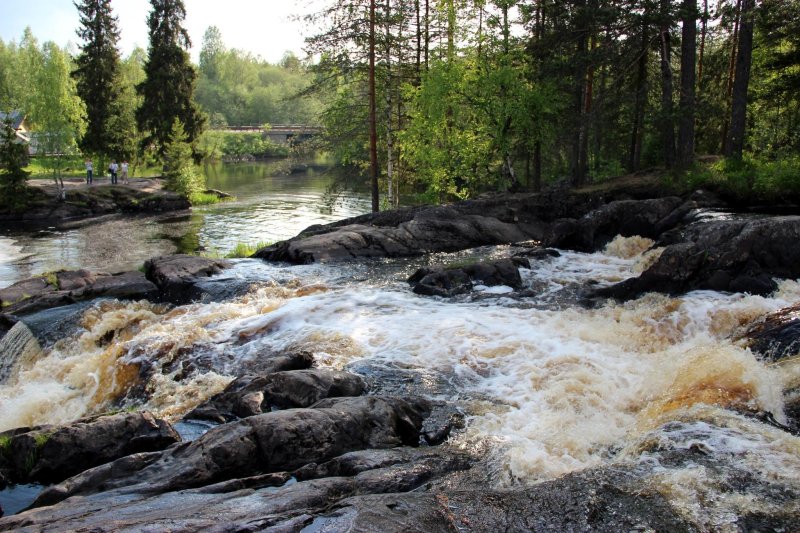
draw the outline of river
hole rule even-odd
[[[178,252],[193,253],[198,250],[225,255],[239,243],[273,242],[293,236],[312,224],[325,223],[369,212],[371,206],[368,192],[357,192],[358,182],[342,180],[338,169],[297,171],[290,173],[290,163],[286,160],[263,162],[207,165],[203,169],[208,187],[234,194],[236,201],[194,208],[190,214],[135,217],[118,216],[74,224],[66,227],[44,227],[22,231],[9,227],[0,229],[0,289],[16,281],[49,271],[83,268],[95,271],[113,272],[137,269],[150,257]],[[333,189],[334,175],[346,186]]]
[[[771,297],[698,291],[677,298],[652,294],[624,304],[609,302],[591,310],[578,304],[576,293],[587,284],[607,285],[636,275],[651,258],[651,240],[619,237],[597,254],[565,252],[521,270],[527,288],[534,289],[538,297],[517,298],[506,288],[485,288],[472,295],[446,299],[414,295],[404,280],[422,264],[508,256],[515,248],[500,246],[414,259],[360,261],[356,264],[288,266],[241,259],[221,276],[254,281],[254,289],[242,297],[219,303],[199,303],[176,309],[145,303],[97,303],[84,312],[78,331],[47,349],[38,360],[0,388],[0,429],[43,423],[60,423],[113,407],[140,378],[142,366],[153,366],[144,397],[127,399],[125,407],[146,408],[173,421],[224,387],[251,361],[267,353],[302,350],[313,352],[317,366],[349,369],[373,377],[373,392],[417,394],[455,402],[467,417],[466,429],[447,445],[466,450],[481,450],[489,484],[500,487],[534,483],[595,466],[636,463],[651,490],[661,493],[686,516],[711,531],[732,529],[738,515],[770,511],[769,497],[755,490],[731,494],[720,475],[695,464],[669,465],[665,455],[670,449],[692,447],[723,456],[764,483],[800,490],[800,439],[742,413],[767,410],[784,422],[782,390],[800,382],[800,364],[782,368],[761,362],[735,338],[758,317],[800,300],[800,282],[785,280]],[[319,213],[320,187],[299,192],[288,188],[278,197],[311,202],[282,215],[293,222],[285,224],[265,206],[275,192],[240,196],[240,203],[215,207],[193,216],[202,246],[282,237],[313,222],[329,220],[361,211],[365,197],[354,197],[352,207]],[[278,189],[284,178],[268,179]]]

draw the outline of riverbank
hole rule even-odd
[[[134,214],[161,213],[188,209],[190,205],[187,199],[175,193],[163,190],[159,179],[149,179],[139,178],[131,179],[128,184],[109,184],[109,178],[100,178],[90,185],[81,179],[73,178],[64,180],[64,198],[60,200],[59,189],[52,181],[32,180],[26,190],[17,201],[0,206],[0,224],[24,222],[37,223],[55,223],[116,213],[130,213]]]

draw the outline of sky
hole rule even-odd
[[[188,31],[193,45],[190,53],[193,61],[198,62],[203,35],[208,27],[214,25],[219,28],[226,46],[250,52],[272,63],[277,63],[288,50],[301,57],[305,55],[302,50],[304,37],[303,22],[292,19],[295,15],[302,14],[308,10],[309,0],[183,0],[187,13],[184,26]],[[5,42],[21,40],[25,27],[30,26],[34,34],[40,42],[51,40],[61,46],[74,45],[74,50],[80,42],[75,32],[79,25],[78,13],[71,0],[0,0],[0,38]],[[138,45],[146,49],[148,44],[146,18],[150,10],[149,0],[112,0],[111,4],[118,21],[121,34],[119,46],[124,58]]]

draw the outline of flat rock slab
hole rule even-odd
[[[87,270],[76,270],[74,271],[61,271],[26,279],[0,290],[0,305],[5,313],[21,315],[102,297],[126,299],[153,299],[159,294],[156,285],[146,279],[142,272],[126,272],[115,274],[91,272]]]

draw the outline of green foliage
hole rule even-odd
[[[11,436],[7,435],[0,435],[0,454],[6,455],[10,448],[11,440]]]
[[[179,119],[176,118],[173,123],[170,135],[164,147],[163,163],[164,167],[164,187],[169,190],[177,192],[189,198],[196,196],[205,189],[204,177],[196,169],[192,159],[192,150],[187,140],[187,136]]]
[[[132,155],[124,148],[126,139],[131,135],[130,129],[132,116],[125,112],[125,106],[121,100],[124,88],[121,83],[120,56],[117,46],[120,34],[117,24],[117,19],[113,15],[110,0],[82,0],[75,4],[80,16],[80,27],[77,33],[83,42],[76,60],[76,67],[73,74],[77,82],[77,92],[86,107],[87,122],[86,131],[80,140],[80,146],[83,153],[111,155],[119,158]]]
[[[221,33],[217,27],[211,25],[205,33],[200,54],[200,65],[196,96],[197,102],[209,116],[212,127],[228,125],[258,125],[266,123],[280,124],[293,123],[315,123],[320,104],[316,96],[300,96],[313,79],[298,58],[290,54],[283,59],[280,65],[273,65],[247,52],[226,48]]]
[[[145,80],[136,87],[143,100],[136,114],[139,129],[147,133],[141,142],[145,146],[152,145],[159,154],[164,153],[175,119],[179,120],[183,126],[189,143],[193,144],[203,131],[205,119],[194,101],[196,72],[189,59],[187,48],[191,45],[187,30],[182,26],[186,11],[182,0],[171,0],[167,2],[151,0],[152,9],[148,17],[149,45],[148,56],[144,66]]]
[[[800,194],[800,155],[778,160],[758,160],[748,153],[741,159],[722,159],[707,165],[699,164],[683,177],[682,181],[689,188],[705,187],[720,190],[743,199],[756,195],[767,199],[776,198],[785,193]]]
[[[58,278],[56,272],[47,272],[40,275],[46,282],[50,286],[57,290],[59,289],[59,283]]]
[[[29,160],[27,146],[17,141],[15,133],[9,122],[0,123],[0,166],[0,197],[6,201],[18,196],[25,188],[29,173],[23,168],[27,166]]]

